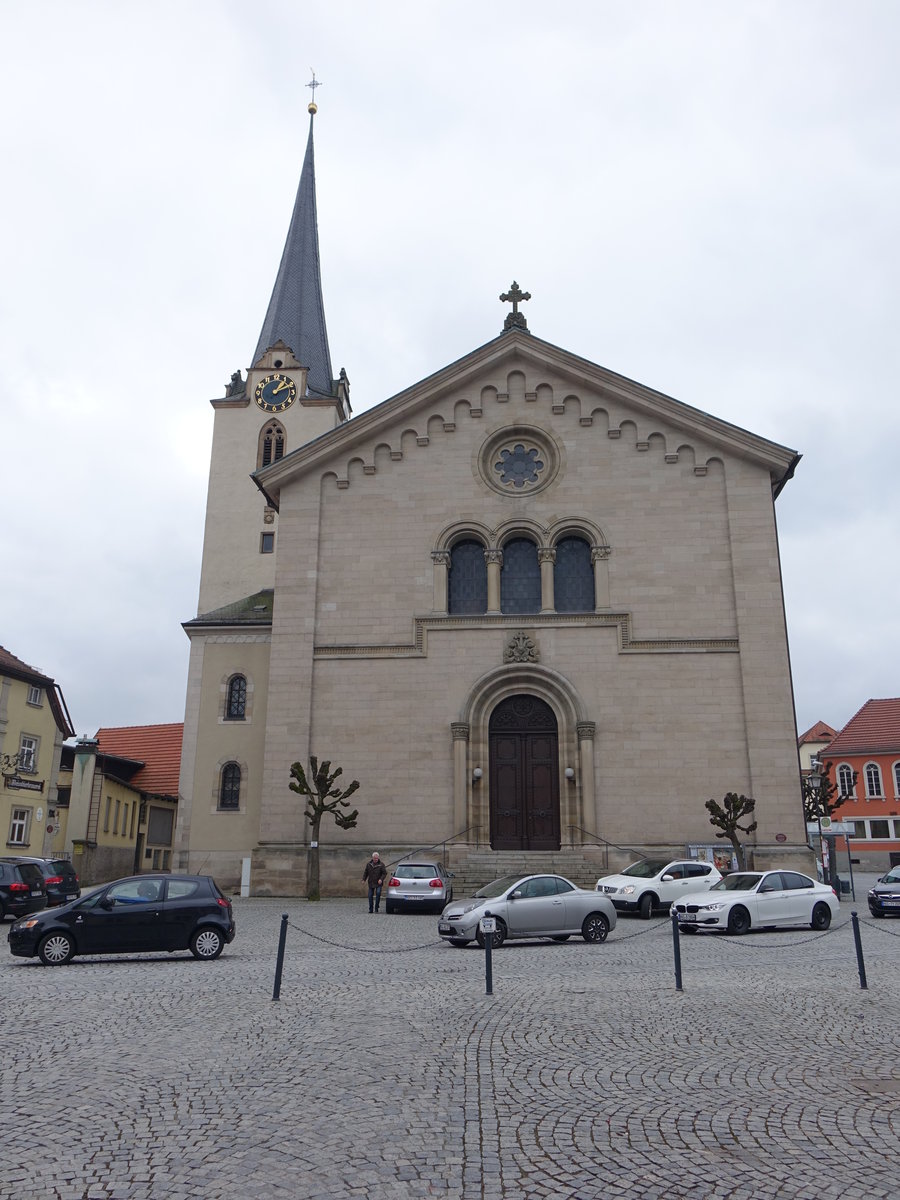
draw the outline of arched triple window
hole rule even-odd
[[[240,802],[241,769],[239,764],[235,762],[229,762],[224,765],[221,772],[218,807],[222,810],[239,810]]]
[[[871,762],[866,764],[865,768],[866,794],[867,798],[882,798],[884,794],[882,784],[882,780],[880,768],[877,763]]]
[[[893,764],[894,784],[896,798],[900,798],[900,761]]]
[[[840,797],[852,797],[854,788],[853,771],[848,764],[844,763],[839,766],[837,778],[839,793]]]
[[[473,539],[466,539],[455,543],[450,552],[450,567],[448,581],[448,610],[450,614],[481,614],[487,610],[487,574],[484,548],[481,543]]]
[[[595,590],[591,548],[588,542],[581,537],[570,536],[561,539],[555,546],[554,579],[555,608],[557,612],[592,612],[595,607]]]
[[[244,720],[246,715],[247,679],[242,675],[238,674],[231,677],[228,683],[227,691],[225,717],[228,720]]]
[[[506,542],[503,548],[503,561],[500,573],[500,609],[505,614],[537,614],[541,608],[541,575],[536,544],[528,538],[518,537]]]
[[[283,428],[278,421],[273,421],[264,428],[260,441],[258,457],[258,468],[264,467],[281,459],[285,452],[285,434]]]

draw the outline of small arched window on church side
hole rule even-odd
[[[285,436],[283,427],[277,421],[273,421],[264,428],[260,441],[257,467],[261,468],[279,460],[285,455]]]
[[[466,614],[484,614],[487,608],[487,572],[483,546],[478,540],[466,539],[456,543],[451,549],[448,585],[448,611],[451,615]]]
[[[240,805],[241,768],[237,762],[229,762],[222,767],[219,796],[219,810],[237,810]]]
[[[235,675],[229,681],[227,691],[225,719],[230,720],[244,720],[246,713],[246,705],[247,689],[246,678],[242,675]]]
[[[590,544],[581,537],[571,536],[560,539],[555,546],[554,579],[554,603],[557,612],[593,612],[595,605],[594,572]]]
[[[528,538],[514,538],[503,545],[503,559],[500,575],[501,611],[505,614],[527,614],[538,613],[541,608],[541,577],[536,544]]]

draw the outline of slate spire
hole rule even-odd
[[[317,105],[311,102],[309,133],[301,175],[289,229],[276,280],[253,360],[257,362],[267,349],[281,341],[292,350],[301,365],[308,368],[308,392],[316,395],[331,396],[334,391],[332,369],[325,322],[320,269],[315,183],[313,125]]]

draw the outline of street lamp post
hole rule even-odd
[[[819,796],[822,780],[822,762],[816,755],[810,758],[810,768],[805,780],[808,789],[818,828],[819,844],[819,850],[823,872],[823,880],[826,884],[831,882],[827,847],[823,837],[821,821],[821,809]]]

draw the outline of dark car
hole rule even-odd
[[[12,860],[0,860],[0,921],[7,915],[17,917],[44,909],[47,903],[46,893],[42,874],[38,868],[31,863]]]
[[[868,891],[867,899],[869,910],[874,917],[883,917],[887,915],[900,915],[900,866],[895,866],[886,874],[878,880],[872,889]]]
[[[81,894],[78,876],[70,862],[64,859],[49,859],[33,857],[5,857],[1,861],[33,864],[43,875],[47,906],[60,905],[79,898]]]
[[[11,954],[21,957],[39,956],[45,965],[62,965],[78,955],[188,950],[198,959],[210,960],[218,957],[225,945],[234,939],[235,925],[232,906],[211,877],[180,875],[143,875],[118,880],[103,886],[77,901],[14,922],[8,936]]]

